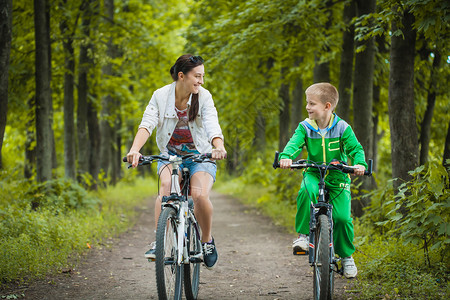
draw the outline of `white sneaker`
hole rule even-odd
[[[344,258],[341,260],[343,269],[343,274],[346,278],[350,279],[351,278],[355,278],[357,274],[357,268],[355,264],[354,260],[351,256],[349,257]]]
[[[156,256],[155,254],[156,252],[156,241],[155,241],[150,244],[150,249],[144,254],[145,258],[151,260],[155,260]]]
[[[304,234],[300,234],[298,238],[293,242],[293,254],[296,255],[300,255],[308,253],[309,247],[309,238],[308,236]]]

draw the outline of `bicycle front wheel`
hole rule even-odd
[[[201,257],[202,252],[199,228],[197,224],[190,223],[188,227],[187,235],[188,239],[187,242],[187,246],[189,253],[190,260],[190,264],[184,264],[184,279],[185,295],[188,300],[196,300],[198,296],[199,286],[200,271]]]
[[[156,236],[156,256],[155,263],[158,298],[166,300],[177,299],[181,299],[182,295],[182,288],[183,278],[182,265],[177,265],[177,257],[178,253],[177,244],[176,211],[170,207],[165,207],[161,213],[158,222]]]
[[[330,240],[330,223],[328,217],[325,215],[319,215],[317,231],[315,237],[315,259],[313,267],[314,267],[314,280],[313,284],[314,292],[314,300],[327,300],[332,298],[330,283],[331,270]]]

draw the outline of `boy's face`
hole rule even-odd
[[[327,118],[331,113],[331,104],[328,102],[324,104],[319,98],[318,96],[313,94],[308,94],[310,95],[306,95],[306,109],[308,113],[309,118],[312,120],[323,120]]]

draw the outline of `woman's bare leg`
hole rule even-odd
[[[213,177],[209,173],[205,172],[197,172],[191,176],[191,193],[194,203],[194,213],[199,224],[202,232],[202,243],[209,242],[212,238],[211,234],[212,220],[213,210],[213,206],[210,200],[209,195],[213,185]]]
[[[172,167],[169,165],[166,167],[162,167],[161,166],[159,175],[160,179],[160,187],[159,194],[156,199],[155,204],[154,215],[155,213],[155,230],[157,227],[158,220],[161,212],[161,205],[162,197],[165,196],[170,196],[171,180]]]

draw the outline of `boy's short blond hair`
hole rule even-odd
[[[325,82],[321,82],[323,83],[317,83],[310,86],[304,91],[306,95],[310,94],[318,96],[320,100],[323,104],[330,102],[333,111],[335,109],[338,103],[339,99],[339,95],[337,90],[332,84]]]

